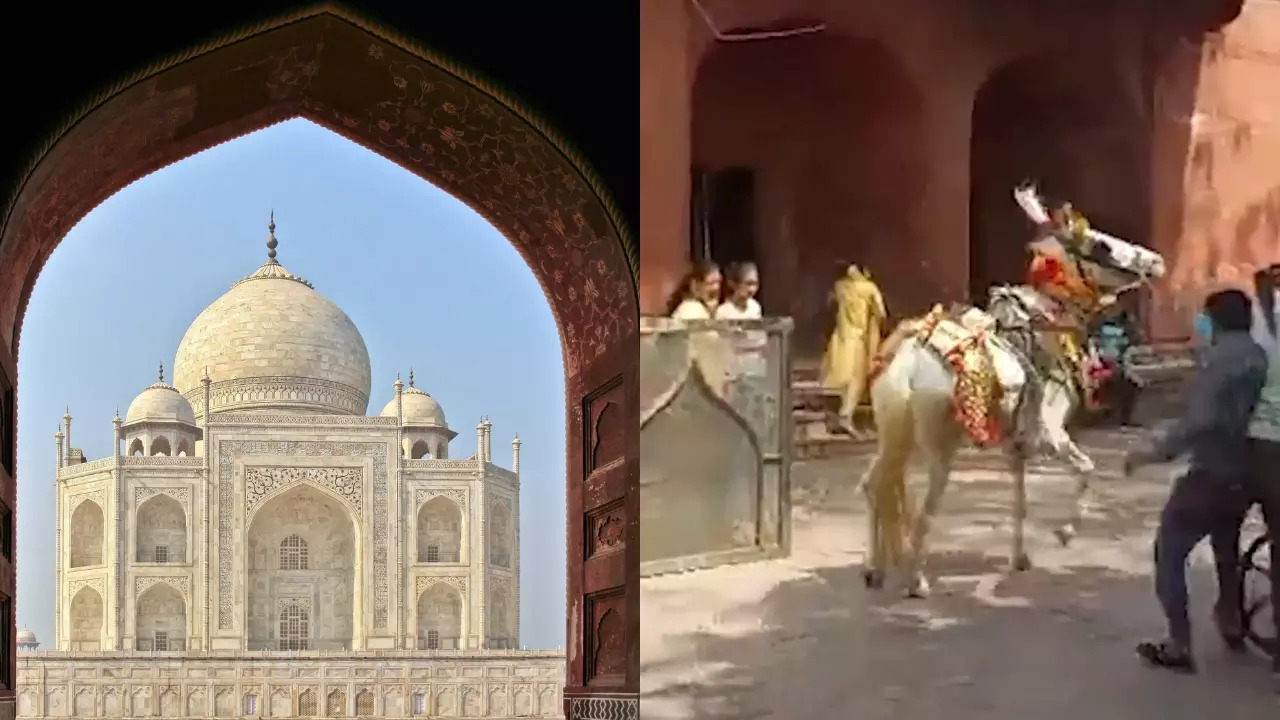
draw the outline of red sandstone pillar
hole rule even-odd
[[[938,302],[964,301],[968,293],[969,267],[969,234],[971,113],[973,98],[972,88],[958,83],[937,83],[930,89],[925,116],[927,130],[925,136],[931,144],[930,166],[913,234],[919,244],[912,254],[919,262],[919,284],[906,296],[911,307],[901,309],[907,312],[921,311]]]
[[[673,289],[689,260],[688,217],[689,211],[691,148],[691,78],[689,50],[689,18],[686,0],[647,0],[640,5],[640,199],[641,217],[640,240],[640,312],[647,314],[661,313],[666,296]]]

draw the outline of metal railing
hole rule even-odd
[[[186,564],[185,552],[171,550],[166,553],[158,553],[154,551],[138,551],[135,556],[135,561],[139,563],[178,564]]]
[[[790,398],[790,318],[690,323],[666,318],[641,318],[640,366],[641,520],[641,575],[653,575],[789,554],[790,526],[791,403]]]
[[[135,650],[149,652],[180,652],[186,650],[186,642],[185,638],[170,638],[163,643],[157,643],[154,639],[146,638],[135,638]]]
[[[456,563],[460,562],[460,553],[456,551],[437,551],[433,553],[426,551],[420,551],[418,555],[418,563]]]
[[[457,650],[461,648],[461,639],[458,637],[440,637],[434,640],[424,637],[418,637],[416,643],[417,650]]]

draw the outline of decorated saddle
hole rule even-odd
[[[1000,442],[1007,435],[1005,414],[1001,403],[1011,389],[1016,392],[1024,380],[1016,363],[1000,362],[1001,356],[1008,351],[995,334],[995,319],[984,310],[968,305],[957,304],[947,308],[937,304],[924,316],[907,320],[900,324],[885,342],[873,362],[872,381],[906,340],[913,339],[931,351],[945,363],[955,377],[955,413],[967,436],[979,447],[990,447]]]

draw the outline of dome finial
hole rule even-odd
[[[267,242],[269,263],[276,263],[276,247],[278,247],[278,242],[274,234],[276,227],[274,220],[274,209],[271,213],[268,227],[269,231],[269,236]]]
[[[414,387],[414,373],[412,365],[409,372],[409,387]]]
[[[164,383],[164,366],[162,362],[159,365],[158,378],[160,383]]]

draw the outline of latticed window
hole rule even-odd
[[[374,695],[367,690],[362,689],[357,694],[355,698],[355,712],[356,716],[372,716],[374,713]]]
[[[246,715],[253,716],[258,714],[258,696],[255,694],[249,694],[244,697],[244,711]]]
[[[284,606],[281,612],[279,620],[279,633],[278,638],[280,650],[309,650],[309,611],[295,602]]]
[[[155,546],[155,563],[168,563],[168,546]]]
[[[157,631],[154,635],[154,650],[159,651],[166,651],[169,649],[169,645],[167,632],[161,631]]]
[[[425,693],[417,693],[413,695],[412,704],[412,713],[415,715],[425,715],[427,711],[426,709],[427,699]]]
[[[342,717],[347,715],[346,698],[344,691],[339,690],[335,690],[327,696],[326,703],[326,715],[330,717]]]
[[[318,713],[316,694],[311,690],[305,690],[299,695],[298,704],[298,714],[302,717],[315,717]]]
[[[303,570],[308,569],[308,548],[306,540],[295,534],[287,537],[280,543],[279,562],[280,569],[287,570]]]
[[[439,649],[440,645],[440,639],[439,630],[427,630],[427,649]]]
[[[435,563],[440,562],[440,557],[439,546],[433,545],[427,546],[426,561],[429,563]]]

